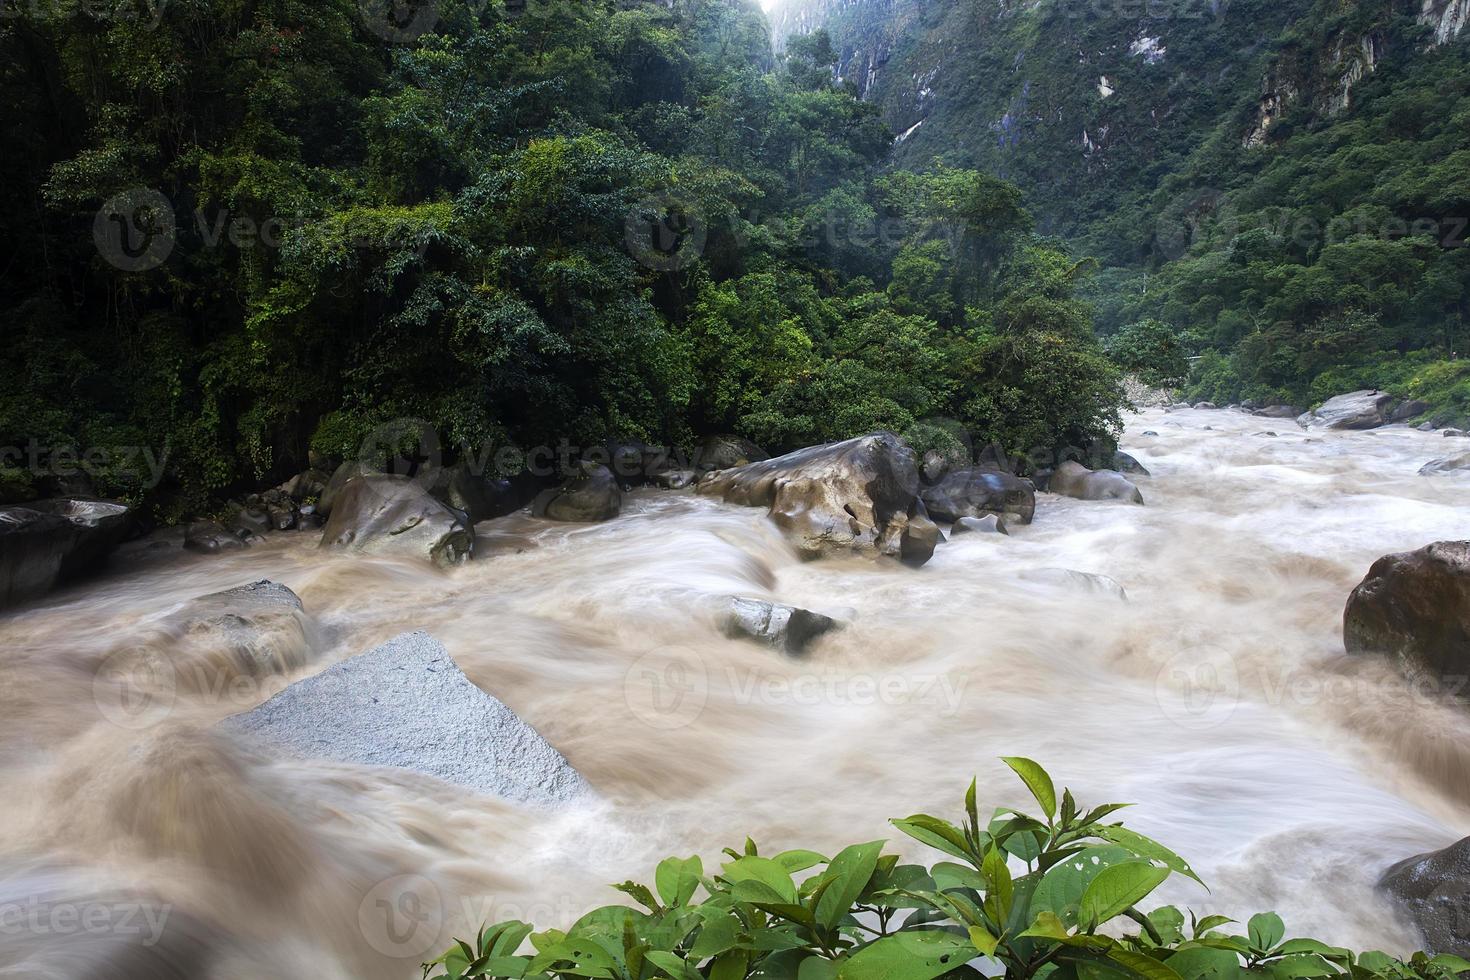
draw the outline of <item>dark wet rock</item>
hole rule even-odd
[[[1387,417],[1390,423],[1403,423],[1424,414],[1429,411],[1431,407],[1428,403],[1421,400],[1407,400],[1394,407]]]
[[[295,592],[280,583],[264,580],[193,599],[133,640],[156,649],[167,649],[181,682],[195,690],[216,690],[215,671],[223,667],[229,676],[269,676],[306,666],[319,643],[318,628]]]
[[[882,432],[845,441],[799,450],[785,456],[711,474],[702,480],[697,491],[740,505],[764,507],[806,558],[845,553],[892,557],[917,566],[928,561],[941,538],[918,495],[919,477],[913,451],[895,434]]]
[[[797,607],[755,599],[736,597],[730,600],[721,617],[721,626],[728,637],[752,639],[792,655],[801,655],[814,639],[841,626],[832,618]]]
[[[1139,504],[1144,504],[1144,498],[1137,486],[1117,472],[1107,470],[1093,471],[1074,461],[1069,460],[1062,463],[1050,477],[1048,488],[1053,493],[1090,501],[1116,500]]]
[[[1424,672],[1441,679],[1457,682],[1470,675],[1470,541],[1443,541],[1415,551],[1388,555],[1375,562],[1362,582],[1353,590],[1344,611],[1344,643],[1349,654],[1379,654],[1392,657],[1412,673]]]
[[[338,496],[351,480],[367,472],[360,462],[353,459],[340,464],[331,476],[319,497],[317,504],[317,511],[321,516],[329,518]]]
[[[1147,469],[1139,461],[1129,454],[1119,450],[1113,454],[1111,461],[1111,469],[1120,473],[1147,476],[1151,475]]]
[[[1217,406],[1215,403],[1207,401],[1202,401],[1194,404],[1193,408],[1197,410],[1216,410]]]
[[[246,737],[266,751],[278,750],[289,756],[408,770],[513,801],[546,806],[565,805],[589,796],[590,787],[559,752],[504,704],[469,681],[441,644],[425,632],[407,634],[290,686],[255,710],[227,719],[219,726],[231,734]]]
[[[0,507],[0,607],[41,596],[64,580],[83,576],[101,567],[110,553],[120,544],[132,525],[128,507],[110,502],[63,498],[26,503],[22,506]]]
[[[724,434],[708,436],[702,442],[696,453],[695,468],[704,471],[721,470],[743,466],[753,463],[768,460],[770,456],[752,441],[735,435]]]
[[[652,479],[653,484],[666,490],[680,490],[692,487],[697,481],[698,475],[694,470],[668,469],[655,474]]]
[[[1154,437],[1158,437],[1159,433],[1155,430],[1146,430],[1141,434],[1144,436]]]
[[[561,487],[543,492],[532,505],[533,515],[560,522],[581,523],[594,523],[616,518],[621,512],[622,494],[615,476],[608,468],[599,464],[585,461],[578,464],[581,473]]]
[[[1463,430],[1457,429],[1446,429],[1442,432],[1444,437],[1457,438],[1463,438],[1470,437],[1470,434]]]
[[[271,516],[262,509],[241,506],[230,520],[230,529],[237,532],[253,535],[263,535],[271,530]]]
[[[979,469],[966,469],[952,472],[936,485],[922,490],[921,497],[930,517],[935,520],[953,523],[964,517],[982,517],[988,514],[1011,514],[1027,525],[1033,520],[1035,511],[1035,488],[1031,481],[1003,472]]]
[[[1318,408],[1299,417],[1298,423],[1307,428],[1322,428],[1340,430],[1359,430],[1376,428],[1387,424],[1388,416],[1397,400],[1393,395],[1377,390],[1362,390],[1337,396],[1325,402]]]
[[[308,469],[282,484],[278,490],[297,503],[310,499],[318,499],[325,490],[331,478],[331,474],[317,469]]]
[[[1020,576],[1023,580],[1059,586],[1077,592],[1086,594],[1104,596],[1126,601],[1128,597],[1125,588],[1113,578],[1102,575],[1061,568],[1040,568],[1021,571]]]
[[[463,515],[438,502],[417,482],[407,477],[371,472],[349,480],[338,495],[323,531],[321,546],[344,549],[373,555],[397,555],[426,559],[445,566],[461,563],[472,556],[474,536]]]
[[[1470,470],[1470,453],[1465,453],[1457,456],[1441,458],[1426,464],[1418,471],[1420,476],[1430,476],[1450,474]]]
[[[983,517],[963,517],[954,522],[951,533],[956,536],[968,533],[997,534],[1009,535],[1009,531],[1006,522],[998,514],[989,514]]]
[[[1304,411],[1297,406],[1277,404],[1256,410],[1253,414],[1263,418],[1284,419],[1297,419]]]
[[[207,520],[195,522],[189,525],[185,532],[184,549],[203,554],[216,554],[228,551],[242,549],[246,546],[244,541],[237,535],[230,532],[217,522]]]
[[[1447,954],[1470,958],[1470,853],[1470,837],[1439,851],[1429,852],[1409,858],[1390,867],[1379,881],[1378,887],[1390,895],[1421,934],[1425,951],[1433,955]]]

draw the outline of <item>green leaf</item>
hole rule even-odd
[[[646,954],[647,961],[676,980],[703,980],[703,976],[683,958],[674,953],[663,951],[651,951]]]
[[[698,887],[703,873],[703,866],[698,856],[685,859],[671,857],[664,860],[657,867],[655,875],[655,886],[665,906],[676,907],[688,904]]]
[[[857,898],[865,889],[876,868],[879,855],[885,842],[880,840],[845,848],[834,857],[823,874],[824,878],[831,882],[816,904],[816,922],[827,928],[833,928],[848,914]]]
[[[1120,947],[1114,947],[1107,952],[1107,957],[1125,968],[1131,973],[1146,980],[1180,980],[1179,975],[1164,963],[1150,956]]]
[[[630,880],[614,886],[615,889],[629,895],[649,909],[654,912],[663,912],[662,908],[652,893],[646,886]]]
[[[1321,956],[1314,953],[1302,953],[1282,957],[1268,962],[1264,965],[1269,975],[1279,980],[1301,980],[1301,978],[1316,978],[1337,976],[1342,971]]]
[[[986,956],[993,956],[999,944],[999,939],[983,926],[975,925],[969,927],[968,932],[971,942],[980,953]]]
[[[1285,926],[1280,916],[1273,912],[1255,914],[1248,921],[1248,933],[1251,946],[1257,951],[1262,953],[1272,951],[1281,941],[1285,934]]]
[[[1163,845],[1151,839],[1119,825],[1107,825],[1093,828],[1090,833],[1095,836],[1127,848],[1140,857],[1163,864],[1170,869],[1186,876],[1203,885],[1202,881],[1184,859]]]
[[[704,923],[690,950],[690,955],[701,960],[706,958],[718,956],[735,947],[739,939],[740,921],[728,913],[722,913],[709,916]]]
[[[974,860],[973,855],[969,851],[968,843],[962,831],[949,822],[924,814],[917,814],[904,819],[894,819],[889,822],[905,834],[930,846],[966,860]]]
[[[1024,757],[1005,757],[1001,759],[1020,777],[1038,803],[1049,820],[1055,819],[1056,811],[1056,797],[1054,785],[1049,775],[1038,763]]]
[[[1213,914],[1204,917],[1196,922],[1193,928],[1193,934],[1196,939],[1211,930],[1236,921],[1228,916]]]
[[[853,953],[846,960],[839,963],[838,980],[930,980],[964,964],[973,957],[975,948],[969,936],[959,936],[943,930],[917,930],[903,932],[880,938]]]
[[[794,874],[820,864],[828,863],[828,859],[816,851],[796,849],[798,850],[789,850],[775,856],[773,860],[789,873]]]
[[[989,890],[986,896],[985,906],[991,913],[994,922],[1003,923],[1008,919],[1011,911],[1013,895],[1013,883],[1004,852],[998,848],[993,848],[985,854],[982,870],[989,883]]]
[[[1018,935],[1021,937],[1060,939],[1066,939],[1069,935],[1066,927],[1054,912],[1048,910],[1044,910],[1038,914],[1034,923],[1026,930]]]
[[[1054,866],[1043,875],[1033,894],[1031,901],[1031,914],[1033,918],[1042,911],[1052,911],[1070,928],[1078,925],[1078,909],[1083,895],[1091,881],[1106,868],[1122,862],[1136,860],[1130,852],[1115,845],[1100,845],[1085,849]]]
[[[1224,950],[1201,947],[1195,947],[1176,952],[1168,958],[1167,963],[1183,980],[1229,980],[1237,975],[1241,970],[1237,954]]]
[[[820,956],[812,956],[803,960],[797,972],[797,980],[836,980],[838,967],[835,962]]]
[[[1143,900],[1167,878],[1171,871],[1140,861],[1130,861],[1117,864],[1102,870],[1089,884],[1081,899],[1078,917],[1079,923],[1090,929],[1107,921]]]
[[[726,864],[722,867],[722,876],[733,884],[743,881],[756,881],[766,886],[783,902],[794,905],[798,900],[797,891],[790,874],[778,863],[770,859],[747,855]]]
[[[748,955],[744,950],[732,950],[717,957],[709,966],[709,980],[744,980],[747,972],[749,960]]]

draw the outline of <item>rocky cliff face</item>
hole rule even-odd
[[[1470,0],[1359,0],[1326,8],[1327,0],[780,0],[769,14],[777,46],[790,36],[826,28],[841,56],[837,74],[878,105],[895,136],[895,154],[902,165],[922,167],[935,158],[1000,174],[1021,184],[1044,229],[1072,235],[1085,230],[1080,216],[1104,211],[1128,194],[1150,194],[1167,174],[1180,171],[1202,144],[1222,138],[1251,151],[1271,143],[1285,117],[1310,125],[1348,113],[1357,88],[1384,65],[1439,46],[1466,43]]]

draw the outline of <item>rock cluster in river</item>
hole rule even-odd
[[[836,443],[799,450],[781,457],[715,472],[701,481],[697,492],[742,505],[764,507],[806,558],[842,553],[892,557],[917,566],[929,561],[940,539],[939,528],[931,521],[919,496],[919,478],[914,452],[896,435],[884,432]]]
[[[321,547],[342,549],[368,554],[423,558],[443,566],[455,565],[469,559],[473,552],[474,534],[462,512],[452,510],[436,499],[417,481],[409,477],[380,473],[364,473],[349,480],[336,496],[321,539]]]

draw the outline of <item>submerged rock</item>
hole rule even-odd
[[[845,441],[803,449],[778,458],[714,473],[700,483],[697,491],[737,504],[764,507],[806,558],[845,553],[892,557],[917,566],[928,561],[941,537],[918,495],[919,479],[913,451],[895,434],[882,432]]]
[[[952,523],[966,517],[982,517],[988,514],[1011,514],[1027,525],[1033,520],[1035,509],[1035,489],[1032,482],[1009,473],[979,469],[964,469],[951,472],[934,486],[925,488],[920,495],[931,518]]]
[[[127,506],[109,502],[63,498],[0,508],[0,607],[44,595],[63,580],[83,575],[98,568],[128,532],[131,518]]]
[[[263,580],[193,599],[154,626],[164,643],[145,635],[139,638],[169,652],[169,657],[185,686],[198,690],[213,690],[218,686],[212,675],[222,669],[229,676],[268,676],[306,666],[318,642],[317,629],[299,597],[287,586]]]
[[[802,654],[812,640],[841,626],[835,619],[805,609],[763,600],[737,597],[731,599],[721,618],[721,626],[728,637],[753,639],[792,655]]]
[[[336,499],[321,539],[321,547],[346,549],[368,554],[399,555],[426,559],[445,566],[461,563],[472,556],[474,536],[461,514],[446,507],[411,478],[370,472],[348,481]]]
[[[1048,488],[1053,493],[1088,501],[1117,500],[1138,504],[1144,504],[1143,495],[1136,485],[1118,473],[1110,470],[1093,471],[1074,461],[1069,460],[1062,463],[1051,476]]]
[[[1435,543],[1416,551],[1389,555],[1377,560],[1349,598],[1344,613],[1344,643],[1349,654],[1379,654],[1391,656],[1412,671],[1425,671],[1438,678],[1462,678],[1470,672],[1470,541],[1448,541]]]
[[[1457,456],[1441,458],[1426,464],[1418,471],[1420,476],[1431,476],[1448,474],[1470,470],[1470,453],[1465,453]]]
[[[1113,578],[1102,575],[1061,568],[1039,568],[1026,570],[1020,573],[1020,578],[1027,581],[1060,586],[1076,592],[1105,596],[1125,601],[1128,597],[1125,588]]]
[[[956,536],[968,533],[995,533],[1008,535],[1009,531],[1006,523],[999,515],[989,514],[983,517],[963,517],[955,521],[951,533]]]
[[[1394,898],[1422,935],[1425,950],[1432,955],[1447,954],[1470,958],[1470,930],[1465,927],[1470,921],[1470,838],[1466,838],[1442,850],[1416,855],[1388,868],[1377,886]]]
[[[465,676],[441,644],[425,632],[404,635],[295,684],[252,711],[221,721],[221,729],[250,739],[266,750],[280,750],[291,756],[404,769],[517,802],[541,805],[565,805],[589,794],[591,788],[561,754],[503,703],[480,689]]]

